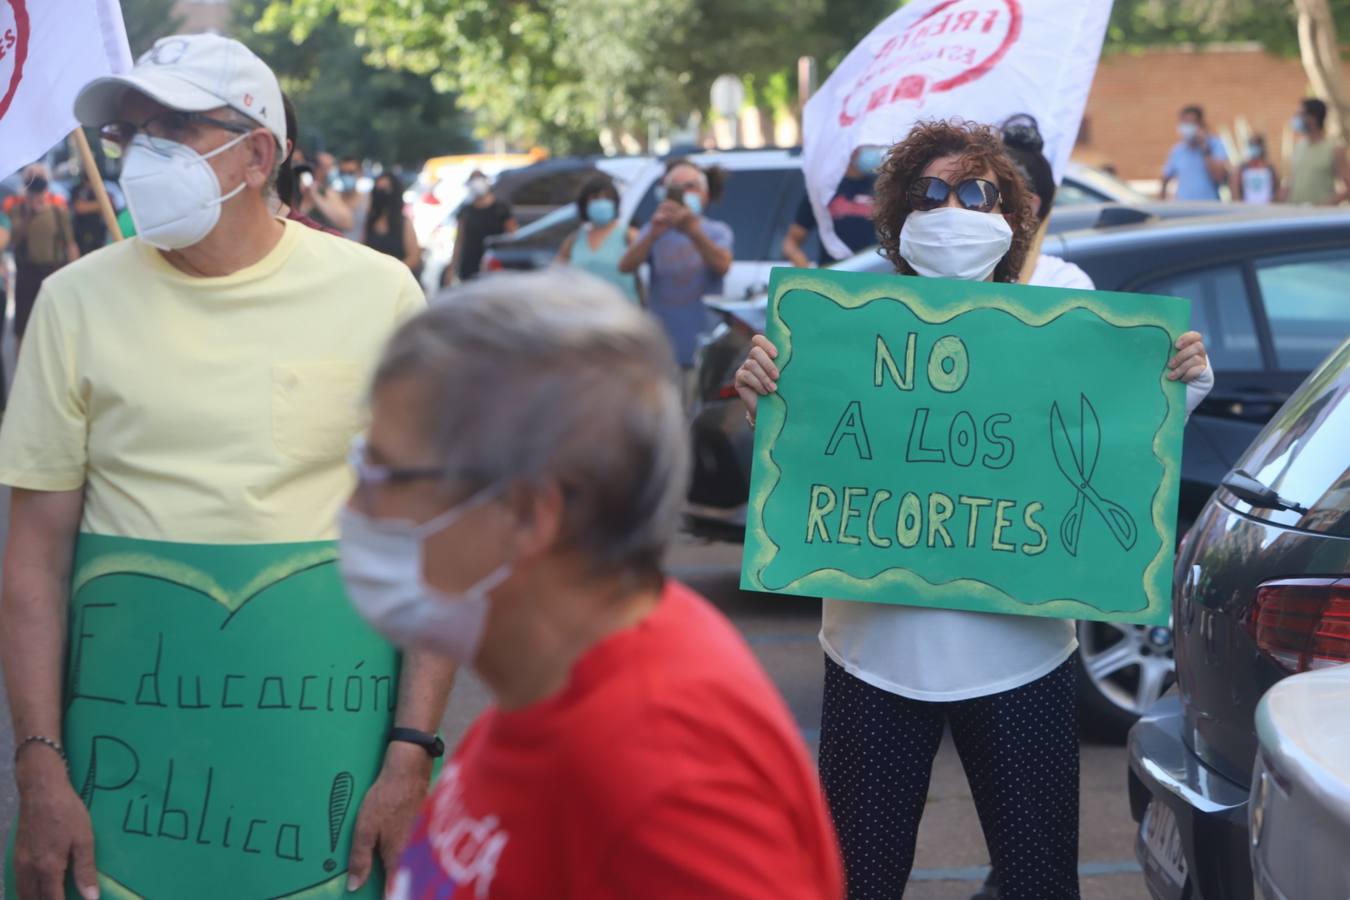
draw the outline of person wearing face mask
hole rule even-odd
[[[15,262],[15,299],[14,332],[17,343],[20,347],[42,286],[51,275],[80,256],[68,207],[49,190],[50,183],[45,165],[33,165],[24,172],[25,191],[20,195],[15,195],[6,206],[11,221],[12,249]]]
[[[518,229],[518,223],[509,205],[495,196],[488,178],[482,171],[474,170],[467,182],[469,199],[458,212],[456,238],[451,260],[442,281],[447,284],[456,279],[463,281],[476,277],[479,273],[485,249],[485,239],[496,235],[513,233]]]
[[[332,182],[336,162],[332,154],[320,151],[316,156],[312,171],[313,178],[297,185],[298,209],[301,214],[319,223],[322,227],[333,229],[359,242],[361,238],[361,231],[357,229],[357,223],[353,206],[347,203]],[[299,140],[298,132],[291,140]]]
[[[296,652],[323,671],[360,662],[363,674],[398,684],[388,703],[339,719],[319,709],[296,718],[297,694],[289,682],[272,727],[247,735],[259,777],[296,785],[321,761],[350,766],[350,811],[299,884],[371,898],[383,896],[382,878],[370,878],[374,853],[393,864],[428,784],[453,666],[430,653],[401,656],[350,609],[337,572],[334,518],[352,489],[346,449],[362,425],[361,384],[394,327],[426,306],[422,292],[404,264],[352,242],[273,216],[271,189],[289,140],[275,74],[242,43],[210,33],[163,38],[126,73],[94,80],[78,94],[74,116],[122,153],[122,186],[139,235],[75,262],[48,278],[35,309],[0,433],[0,482],[13,487],[0,610],[0,654],[18,745],[15,768],[20,807],[7,897],[63,897],[68,880],[83,898],[98,897],[101,863],[113,866],[123,883],[138,884],[132,862],[154,852],[153,878],[179,880],[164,896],[254,897],[275,895],[276,853],[312,855],[273,836],[259,854],[193,851],[202,841],[230,841],[194,820],[196,843],[162,840],[149,852],[112,798],[88,806],[79,793],[96,782],[92,748],[62,741],[107,725],[108,710],[62,679],[67,648],[88,635],[74,611],[89,602],[88,559],[96,562],[112,601],[100,608],[102,633],[120,652],[99,664],[100,690],[132,724],[161,729],[126,782],[127,797],[213,789],[236,807],[234,847],[246,843],[239,816],[286,822],[285,791],[270,792],[230,774],[219,735],[245,691],[206,687],[212,665],[239,673],[231,688],[268,674],[201,639],[196,604],[239,603],[238,586],[276,582],[277,571],[303,564],[305,577],[277,587],[290,602],[248,602],[248,616],[258,627],[254,654]],[[166,672],[162,706],[136,688],[145,663],[110,634],[123,634],[127,646],[157,633],[166,657],[187,653],[200,676],[195,710],[184,714],[185,692],[174,707]],[[159,835],[182,831],[165,811]],[[143,595],[158,597],[154,604],[120,603]],[[165,763],[173,768],[171,790],[163,782]],[[266,705],[254,686],[250,709]]]
[[[1164,167],[1159,199],[1167,199],[1169,184],[1176,181],[1175,200],[1219,200],[1219,187],[1228,183],[1229,176],[1228,159],[1222,141],[1208,131],[1201,106],[1191,105],[1181,109],[1177,127],[1179,141],[1172,149]]]
[[[650,280],[647,293],[647,307],[662,322],[673,347],[686,406],[693,401],[695,373],[694,358],[700,336],[710,328],[710,318],[703,297],[722,294],[723,280],[733,261],[734,233],[728,224],[703,215],[709,204],[719,198],[724,174],[719,168],[706,172],[687,159],[670,160],[660,189],[663,197],[650,222],[645,225],[619,262],[619,272],[634,274],[643,263],[650,263]]]
[[[493,704],[473,723],[450,759],[390,880],[392,896],[467,900],[743,898],[747,900],[839,900],[842,890],[837,850],[810,760],[788,710],[732,625],[702,597],[662,573],[662,560],[680,523],[689,470],[687,427],[669,375],[670,350],[658,324],[609,285],[583,273],[554,269],[542,273],[497,275],[453,290],[394,336],[375,372],[369,435],[353,452],[359,485],[341,518],[340,565],[355,607],[399,646],[429,649],[472,667],[490,692]]]
[[[313,168],[303,162],[303,153],[296,146],[295,142],[299,134],[298,119],[294,106],[288,95],[283,92],[283,101],[287,134],[287,152],[280,166],[274,187],[278,205],[275,211],[284,218],[339,237],[343,236],[341,232],[321,223],[300,211],[302,187],[314,178]]]
[[[1326,132],[1327,105],[1317,98],[1305,98],[1292,120],[1292,128],[1299,139],[1294,148],[1288,179],[1280,192],[1281,202],[1318,205],[1336,205],[1350,199],[1350,168],[1345,147],[1333,141]]]
[[[635,276],[620,273],[618,265],[626,249],[636,237],[637,229],[620,227],[617,220],[619,200],[618,190],[611,179],[603,175],[597,175],[582,186],[577,199],[578,215],[585,224],[565,240],[556,258],[559,263],[580,268],[614,285],[633,303],[640,303]]]
[[[822,780],[842,845],[849,896],[855,900],[901,896],[911,871],[919,821],[925,806],[932,764],[946,729],[950,729],[970,785],[1004,900],[1078,900],[1078,762],[1074,626],[1065,620],[824,599],[821,635],[826,667],[819,762]],[[923,122],[890,151],[878,177],[876,222],[882,250],[900,275],[1011,283],[1018,281],[1036,226],[1030,194],[994,130],[965,122]],[[757,334],[750,354],[735,382],[753,425],[759,397],[777,390],[776,347]],[[1209,369],[1202,340],[1193,332],[1180,337],[1166,377],[1193,382]],[[1188,411],[1203,397],[1203,390],[1187,390]]]
[[[1276,169],[1267,157],[1265,138],[1259,134],[1253,134],[1247,139],[1246,158],[1239,170],[1234,176],[1231,188],[1235,199],[1248,204],[1269,204],[1275,200],[1280,180]]]
[[[411,220],[405,213],[403,191],[398,179],[390,172],[385,171],[376,178],[370,194],[369,210],[365,218],[364,244],[376,250],[402,260],[415,275],[421,271],[421,251]]]
[[[873,217],[873,197],[877,170],[884,156],[885,149],[874,144],[857,147],[851,156],[847,169],[827,207],[835,233],[851,251],[855,253],[876,245],[877,240]],[[780,248],[784,257],[797,267],[806,268],[812,264],[802,249],[802,244],[817,226],[809,197],[804,196]],[[833,260],[821,241],[819,265],[828,265]]]

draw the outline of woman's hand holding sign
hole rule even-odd
[[[772,360],[777,358],[778,352],[775,346],[763,335],[755,335],[752,341],[752,348],[747,359],[737,371],[734,382],[736,390],[746,407],[752,426],[757,414],[757,406],[759,397],[776,391],[779,370]]]
[[[1202,337],[1199,332],[1190,331],[1183,334],[1176,342],[1177,353],[1169,362],[1169,379],[1174,381],[1179,380],[1188,384],[1200,378],[1209,366],[1207,354]]]

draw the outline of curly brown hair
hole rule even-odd
[[[993,280],[1001,282],[1016,282],[1035,234],[1036,222],[1028,189],[1005,150],[1001,136],[991,127],[959,120],[924,122],[917,124],[905,139],[892,147],[879,170],[875,191],[874,221],[882,251],[901,274],[917,274],[900,255],[900,234],[907,217],[912,211],[911,190],[915,182],[935,159],[948,156],[960,157],[959,178],[975,178],[992,171],[1001,195],[1002,214],[1014,232],[1011,247],[995,269]]]

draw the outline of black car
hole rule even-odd
[[[1308,373],[1350,330],[1350,212],[1283,207],[1248,213],[1235,207],[1228,215],[1179,218],[1049,235],[1042,250],[1080,265],[1101,289],[1187,297],[1192,301],[1192,326],[1204,335],[1216,377],[1216,386],[1186,427],[1177,534],[1185,533],[1217,486],[1262,427]],[[743,532],[752,440],[731,380],[746,355],[751,335],[763,327],[765,297],[724,307],[722,321],[702,351],[699,373],[700,406],[692,426],[695,467],[687,511],[694,530],[709,536],[738,539]],[[1085,722],[1102,736],[1122,740],[1130,725],[1164,692],[1171,682],[1171,637],[1170,630],[1083,622],[1079,628]],[[892,266],[873,250],[840,262],[839,268],[888,273]]]
[[[1152,895],[1159,900],[1246,900],[1253,897],[1247,805],[1258,745],[1254,717],[1258,701],[1275,682],[1297,672],[1350,663],[1350,401],[1350,344],[1347,340],[1288,400],[1224,479],[1183,542],[1175,570],[1173,594],[1178,692],[1159,701],[1131,730],[1129,790],[1133,817],[1141,823],[1137,850]]]

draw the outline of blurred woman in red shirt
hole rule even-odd
[[[661,559],[679,523],[689,467],[685,419],[670,377],[672,352],[658,325],[607,284],[571,271],[494,277],[458,290],[399,330],[376,373],[368,444],[354,456],[360,486],[341,519],[341,566],[353,601],[369,622],[399,645],[430,649],[473,667],[497,701],[473,726],[447,765],[389,881],[389,897],[494,900],[641,898],[840,898],[843,884],[835,841],[811,762],[784,704],[729,622],[693,591],[662,576]]]

